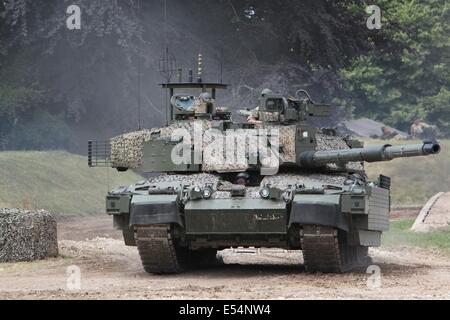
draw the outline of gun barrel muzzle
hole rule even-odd
[[[436,154],[440,153],[441,147],[438,143],[432,142],[424,142],[423,149],[424,154]]]

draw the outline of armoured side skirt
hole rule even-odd
[[[340,203],[340,195],[311,195],[305,194],[303,195],[296,195],[292,204],[291,215],[290,214],[289,227],[293,224],[308,225],[317,225],[337,228],[348,232],[350,228],[350,223],[347,214],[342,213]]]
[[[131,205],[131,209],[130,226],[160,224],[177,224],[183,227],[183,224],[176,201],[177,197],[176,195],[154,195],[150,196],[134,196]]]
[[[345,231],[349,231],[349,222],[347,216],[343,214],[340,210],[339,206],[331,204],[321,204],[299,203],[293,203],[292,209],[290,218],[289,225],[295,224],[306,225],[317,225],[330,227],[334,227]]]

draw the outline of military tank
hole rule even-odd
[[[299,90],[294,97],[285,97],[266,90],[262,93],[258,106],[252,110],[240,111],[249,119],[235,122],[231,113],[216,104],[216,91],[228,87],[220,83],[180,83],[162,84],[169,93],[168,122],[166,126],[128,133],[104,142],[89,141],[89,167],[110,166],[120,171],[132,169],[151,174],[149,178],[134,185],[117,188],[106,195],[106,212],[113,217],[114,226],[123,231],[125,245],[137,247],[146,272],[160,274],[178,273],[190,268],[216,264],[218,250],[237,247],[276,248],[303,251],[305,269],[309,272],[344,272],[369,264],[368,248],[379,246],[382,232],[389,229],[390,195],[390,178],[381,174],[376,181],[370,181],[364,171],[364,162],[387,161],[398,158],[433,155],[439,153],[440,145],[432,140],[417,144],[392,146],[388,144],[364,147],[362,142],[340,135],[333,128],[317,128],[307,123],[308,117],[330,117],[330,106],[314,102],[306,91]],[[183,92],[199,91],[197,96]]]

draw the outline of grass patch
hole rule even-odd
[[[63,254],[59,254],[59,257],[64,260],[70,260],[68,261],[75,259],[71,256]]]
[[[34,152],[0,152],[0,207],[10,208],[45,209],[57,213],[80,214],[93,214],[105,211],[105,196],[109,188],[131,184],[143,179],[133,172],[121,173],[109,168],[88,168],[86,157],[60,151],[50,152]]]
[[[440,154],[426,157],[419,157],[399,159],[387,162],[380,162],[367,164],[366,169],[369,176],[372,180],[376,180],[380,173],[392,177],[392,185],[391,192],[393,205],[403,205],[424,204],[430,197],[439,192],[443,192],[450,191],[450,140],[441,140],[442,150]],[[420,143],[420,141],[397,141],[365,140],[365,145],[383,144],[387,143],[394,144],[404,144]]]
[[[426,248],[435,248],[450,252],[450,228],[447,232],[443,231],[424,233],[418,233],[409,231],[415,221],[412,219],[399,219],[401,220],[391,221],[390,226],[390,231],[382,233],[382,246],[412,246]]]

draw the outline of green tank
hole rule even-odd
[[[382,175],[375,181],[370,181],[364,171],[364,162],[388,161],[397,158],[433,155],[439,153],[440,145],[433,141],[410,145],[385,145],[364,147],[361,142],[338,134],[334,129],[321,129],[308,124],[307,118],[330,116],[330,106],[315,103],[306,91],[299,90],[293,98],[278,95],[269,90],[264,91],[256,108],[239,112],[248,119],[234,122],[230,112],[215,103],[216,90],[228,88],[223,83],[168,83],[161,85],[169,92],[168,125],[158,128],[153,128],[125,134],[104,142],[89,142],[89,167],[110,166],[122,172],[131,169],[150,174],[150,178],[131,186],[118,188],[106,195],[106,212],[113,217],[115,227],[122,230],[126,246],[137,246],[144,268],[147,272],[160,274],[177,273],[189,268],[217,263],[217,251],[234,247],[277,248],[303,251],[305,269],[309,272],[345,272],[370,263],[368,248],[379,246],[382,232],[389,229],[390,195],[390,178]],[[199,96],[184,93],[198,90]]]

